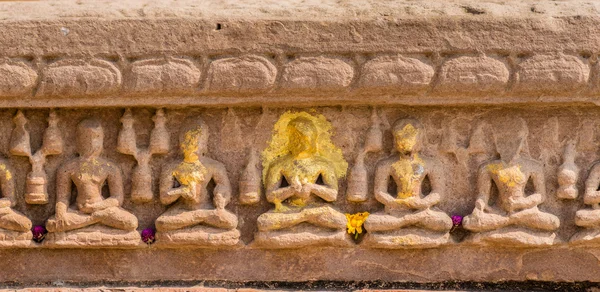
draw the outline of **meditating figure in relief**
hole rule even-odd
[[[436,161],[419,155],[425,135],[423,126],[417,121],[410,119],[404,119],[396,122],[393,128],[394,145],[397,151],[392,157],[380,161],[376,168],[374,188],[375,198],[385,206],[385,211],[381,213],[371,214],[364,223],[367,234],[362,245],[381,248],[399,248],[412,247],[421,248],[438,246],[449,242],[449,232],[452,226],[452,220],[446,213],[436,210],[434,206],[440,202],[446,190],[443,180],[443,171]],[[422,187],[427,178],[430,182],[431,190],[429,194],[424,194]],[[390,194],[388,190],[391,182],[396,186],[397,194]]]
[[[274,133],[269,146],[263,153],[263,181],[265,185],[267,200],[275,205],[273,210],[258,216],[258,231],[255,237],[255,244],[267,248],[290,248],[314,245],[329,245],[344,246],[352,243],[346,232],[347,221],[345,215],[334,208],[331,203],[336,201],[338,193],[338,179],[346,175],[347,163],[343,158],[341,150],[331,143],[329,129],[331,124],[322,116],[313,116],[305,112],[295,113],[287,113],[282,115],[275,125]]]
[[[576,233],[571,237],[570,242],[579,244],[596,245],[600,244],[600,166],[600,162],[596,162],[592,167],[585,183],[585,191],[583,197],[583,203],[587,206],[577,211],[575,217],[575,224],[583,228],[582,230]]]
[[[55,215],[47,221],[46,227],[49,232],[48,239],[44,242],[49,245],[90,247],[99,246],[134,246],[140,244],[140,237],[136,229],[138,225],[138,220],[133,214],[121,208],[124,196],[122,174],[119,166],[101,157],[104,137],[103,129],[99,121],[94,119],[88,119],[79,123],[77,130],[77,149],[79,156],[66,162],[58,168],[56,182],[57,191]],[[76,191],[75,203],[71,206],[71,198],[73,183]],[[109,197],[103,197],[103,188],[107,182]]]
[[[557,216],[541,211],[538,206],[546,200],[543,165],[537,161],[521,157],[521,152],[526,144],[528,134],[526,122],[522,118],[509,117],[501,120],[494,128],[495,145],[501,159],[485,163],[479,168],[477,188],[478,195],[473,212],[464,218],[463,223],[464,228],[476,233],[471,239],[473,243],[490,244],[521,245],[550,245],[554,243],[556,236],[554,231],[558,229],[560,222]],[[498,196],[494,204],[490,205],[493,184],[497,187]],[[533,194],[525,194],[526,186],[530,179],[532,183]]]
[[[225,209],[231,198],[231,187],[225,166],[221,163],[205,156],[208,149],[207,145],[209,134],[207,125],[203,121],[197,120],[185,122],[179,136],[180,147],[183,157],[164,166],[162,172],[160,180],[160,200],[164,205],[173,205],[156,220],[157,238],[157,243],[170,245],[211,246],[229,246],[237,244],[241,233],[237,230],[238,220],[236,215]],[[207,188],[212,180],[215,185],[212,195]]]
[[[3,159],[0,159],[0,188],[2,196],[0,199],[0,247],[21,247],[31,245],[32,234],[31,232],[32,224],[31,220],[22,214],[12,209],[17,204],[16,195],[14,173],[7,160]]]

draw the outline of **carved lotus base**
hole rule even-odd
[[[28,231],[26,232],[20,232],[0,229],[0,248],[24,247],[31,246],[33,244],[32,239],[32,233]]]
[[[136,247],[142,243],[140,235],[137,231],[129,231],[114,229],[99,225],[91,226],[75,230],[64,232],[48,233],[46,238],[44,241],[44,246],[51,247],[69,247],[88,248],[109,247],[113,247],[117,248],[122,247]]]
[[[254,241],[252,245],[259,248],[277,249],[282,248],[299,248],[311,246],[328,246],[347,247],[355,245],[345,230],[329,230],[313,226],[298,226],[287,230],[278,231],[256,232]]]
[[[173,231],[161,232],[157,232],[156,237],[156,246],[167,246],[179,247],[183,246],[198,247],[208,247],[231,246],[238,244],[240,236],[240,233],[238,229],[226,230],[200,225]]]
[[[600,245],[600,229],[583,229],[572,236],[569,241],[571,244],[580,245],[592,245],[596,246]]]
[[[557,241],[556,233],[552,232],[537,231],[517,228],[506,228],[498,230],[476,233],[466,240],[467,243],[486,245],[498,245],[514,247],[548,246],[553,244]]]
[[[363,246],[373,248],[399,249],[408,248],[432,248],[451,243],[450,234],[447,232],[443,233],[430,231],[416,228],[406,228],[395,231],[387,232],[371,232],[366,234],[364,239],[361,244]]]

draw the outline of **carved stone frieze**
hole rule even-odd
[[[392,1],[280,0],[196,1],[190,0],[62,1],[0,1],[0,255],[6,263],[0,267],[0,284],[121,283],[210,280],[248,282],[362,281],[423,282],[524,280],[600,283],[600,145],[599,132],[600,64],[600,14],[594,1]],[[82,263],[94,269],[94,273],[81,272]]]

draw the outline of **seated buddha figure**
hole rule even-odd
[[[274,209],[260,215],[257,221],[258,227],[254,243],[258,246],[266,248],[294,248],[315,245],[323,245],[344,246],[352,243],[346,232],[347,219],[345,215],[332,207],[330,202],[336,201],[338,193],[338,179],[344,176],[347,168],[347,163],[343,158],[341,150],[332,144],[329,137],[329,122],[322,116],[313,116],[305,112],[295,113],[287,113],[282,115],[277,123],[269,146],[263,153],[263,180],[265,185],[267,201],[274,204]]]
[[[477,186],[478,197],[473,212],[463,219],[463,228],[476,233],[470,239],[472,243],[487,244],[536,246],[554,244],[556,237],[555,231],[559,228],[560,222],[557,216],[541,211],[538,206],[545,201],[545,186],[543,165],[539,162],[531,159],[521,157],[521,151],[526,142],[528,133],[525,121],[520,118],[511,117],[502,119],[494,128],[494,135],[496,147],[500,159],[484,163],[478,171]],[[493,184],[496,186],[498,195],[493,205],[490,200]],[[526,185],[530,179],[533,187],[533,194],[525,194]]]
[[[11,208],[17,204],[16,197],[14,172],[6,160],[0,158],[0,187],[2,195],[0,199],[0,247],[21,247],[31,245],[32,233],[31,234],[32,221],[22,214]]]
[[[79,156],[68,161],[60,166],[57,171],[56,184],[56,206],[55,215],[47,221],[46,227],[49,232],[48,238],[43,242],[48,245],[80,247],[115,246],[136,246],[141,243],[140,236],[136,230],[138,223],[136,216],[121,207],[124,197],[122,175],[120,166],[101,157],[104,137],[103,128],[98,120],[86,119],[79,123],[77,130],[77,151]],[[103,187],[106,181],[108,188],[109,195],[106,199],[103,195]],[[72,206],[71,199],[73,183],[77,194]]]
[[[237,229],[238,219],[236,215],[225,209],[231,198],[231,188],[226,169],[223,164],[205,156],[209,134],[207,125],[202,121],[198,119],[184,123],[179,136],[180,149],[184,157],[166,164],[163,168],[160,180],[160,201],[165,205],[171,205],[167,211],[157,218],[155,223],[157,231],[157,243],[178,246],[230,246],[239,243],[240,233]],[[215,184],[214,191],[210,193],[207,187],[212,180]]]
[[[573,235],[570,240],[571,243],[590,245],[596,245],[600,244],[600,166],[600,162],[596,162],[592,167],[585,183],[585,191],[583,197],[583,204],[589,207],[578,210],[575,215],[575,224],[583,229]]]
[[[452,219],[445,213],[435,209],[435,205],[439,203],[445,192],[445,185],[442,180],[441,169],[434,160],[419,155],[424,135],[424,128],[418,121],[410,119],[404,119],[396,122],[393,127],[394,145],[397,151],[395,155],[379,162],[376,169],[374,188],[375,199],[386,207],[384,212],[372,214],[365,221],[366,236],[362,244],[369,247],[386,248],[398,248],[415,247],[420,248],[433,247],[448,243],[450,239],[449,232],[452,227]],[[431,192],[423,195],[422,186],[427,177],[431,186]],[[388,192],[390,180],[396,185],[397,194],[392,194]]]

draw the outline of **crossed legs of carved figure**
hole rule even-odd
[[[30,231],[32,227],[32,223],[30,219],[23,215],[16,212],[9,207],[0,208],[0,228],[13,231],[22,232],[26,232]]]
[[[429,209],[423,210],[401,216],[397,216],[384,214],[373,214],[369,216],[365,222],[365,229],[371,232],[378,232],[391,231],[403,228],[403,227],[414,226],[433,231],[446,232],[452,228],[452,220],[448,215],[442,212]]]
[[[335,229],[345,229],[346,227],[347,220],[344,214],[335,210],[329,206],[321,206],[312,208],[308,207],[303,209],[298,212],[280,212],[272,211],[260,215],[257,222],[259,231],[269,231],[285,229],[299,224],[304,222],[321,227]]]
[[[200,224],[206,224],[206,225],[222,229],[233,229],[237,227],[238,223],[238,219],[236,215],[224,209],[219,210],[215,209],[205,209],[189,210],[177,204],[167,211],[156,220],[155,224],[158,231],[169,231],[176,230]]]
[[[495,230],[512,225],[516,226],[520,226],[532,229],[550,231],[557,230],[560,224],[559,218],[554,215],[540,211],[537,207],[526,209],[507,216],[488,213],[476,210],[470,215],[465,217],[463,223],[464,228],[476,232],[482,232]]]
[[[583,227],[590,228],[596,228],[600,227],[600,209],[583,209],[577,211],[575,217],[575,221],[576,225]]]
[[[138,220],[133,214],[119,207],[111,207],[88,214],[75,210],[70,210],[65,214],[64,223],[59,225],[55,217],[48,220],[46,227],[50,232],[63,232],[78,229],[98,223],[117,229],[132,231],[136,229],[138,225]]]

